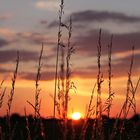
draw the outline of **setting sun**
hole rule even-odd
[[[81,118],[81,114],[78,112],[74,112],[72,115],[72,119],[75,120],[79,120]]]

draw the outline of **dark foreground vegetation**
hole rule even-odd
[[[82,140],[80,139],[88,140],[95,139],[93,138],[94,134],[94,126],[95,120],[93,119],[88,119],[86,125],[85,134],[83,139],[82,136],[84,132],[83,131],[83,127],[85,123],[85,120],[83,119],[75,121],[73,120],[67,120],[67,136],[64,136],[64,131],[65,127],[63,121],[59,119],[43,119],[45,118],[36,119],[32,116],[24,117],[22,117],[17,114],[13,114],[10,119],[11,125],[11,130],[8,130],[7,117],[0,118],[0,139],[3,140],[9,140],[9,136],[11,140],[64,140],[65,137],[66,139],[67,140]],[[110,139],[112,134],[114,135],[112,140],[140,140],[140,115],[136,115],[132,117],[132,118],[124,120],[119,119],[116,128],[114,128],[114,124],[116,123],[116,119],[112,118],[113,119],[109,119],[105,116],[102,116],[103,121],[102,134],[104,140],[108,140]],[[120,125],[124,124],[124,126],[123,127]],[[124,122],[126,123],[121,123]]]

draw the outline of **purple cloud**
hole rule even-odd
[[[9,43],[7,40],[0,38],[0,47],[2,47],[8,45]]]
[[[115,21],[123,23],[129,23],[140,22],[140,17],[136,16],[130,16],[123,13],[114,12],[104,11],[86,10],[88,11],[84,11],[72,13],[72,17],[74,22],[103,22],[108,20]]]
[[[35,80],[36,78],[36,73],[22,72],[24,73],[21,73],[19,74],[20,78],[27,80]],[[42,72],[41,75],[41,80],[53,80],[54,78],[54,74],[56,74],[52,71],[53,72]]]
[[[75,41],[77,45],[77,48],[78,52],[86,56],[91,56],[96,55],[99,32],[98,30],[92,30],[82,35],[77,35],[79,36],[75,37]],[[140,41],[139,36],[140,38],[140,32],[136,32],[134,33],[130,33],[118,34],[114,34],[113,43],[113,53],[118,52],[129,51],[132,46],[134,45],[137,48],[135,49],[140,49]],[[101,44],[102,42],[102,53],[105,54],[107,53],[107,47],[109,43],[111,34],[110,33],[106,31],[102,31]]]
[[[16,59],[17,51],[13,50],[1,50],[0,53],[0,63],[4,63],[8,62],[13,61]],[[20,61],[26,62],[27,61],[36,61],[38,58],[38,53],[34,52],[24,51],[25,50],[21,51],[20,52]]]
[[[117,23],[135,23],[140,22],[140,17],[138,16],[132,16],[122,13],[117,12],[103,11],[87,10],[83,11],[81,11],[72,13],[70,16],[71,16],[74,23],[79,23],[81,26],[81,23],[86,23],[101,22],[111,21]],[[58,26],[58,21],[53,21],[47,26],[50,28]],[[66,23],[69,21],[69,17],[63,22],[67,22]]]

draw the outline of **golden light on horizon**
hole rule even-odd
[[[81,117],[81,113],[77,112],[74,112],[71,117],[72,117],[73,120],[79,120]]]

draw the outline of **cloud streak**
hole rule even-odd
[[[0,38],[0,48],[9,44],[9,42],[7,40]]]
[[[123,13],[114,12],[104,11],[86,10],[88,11],[85,11],[72,13],[72,17],[74,22],[102,22],[110,20],[114,22],[129,23],[140,22],[140,17],[134,16],[130,16]]]
[[[77,42],[77,49],[79,53],[84,55],[87,56],[91,56],[96,55],[96,51],[97,46],[98,38],[99,31],[97,30],[92,30],[82,35],[78,35],[75,39],[76,44]],[[140,32],[136,32],[132,33],[116,34],[114,34],[113,43],[113,53],[120,52],[122,52],[129,51],[133,45],[137,48],[135,49],[140,49],[140,41],[139,36],[140,38]],[[109,43],[111,34],[107,31],[103,31],[101,39],[102,45],[102,53],[105,54],[107,53],[107,46]]]
[[[1,50],[0,53],[0,63],[4,63],[9,62],[16,60],[17,51],[13,50]],[[20,52],[20,61],[26,62],[29,61],[36,61],[38,58],[38,53],[34,52],[24,51],[25,50],[21,51]]]
[[[127,77],[128,76],[129,66],[130,68],[131,55],[127,57],[119,60],[120,61],[116,60],[112,60],[112,72],[113,78],[123,77]],[[89,66],[84,67],[86,68],[77,67],[77,70],[73,73],[73,77],[79,77],[85,79],[90,79],[97,78],[97,66],[93,66],[92,64]],[[139,74],[139,69],[140,69],[139,65],[140,55],[135,55],[134,59],[134,63],[133,70],[132,72],[133,76],[138,76]],[[101,66],[101,70],[103,74],[104,79],[105,78],[108,78],[108,64],[106,63],[107,64],[102,64]]]
[[[29,42],[32,43],[37,44],[41,45],[40,44],[44,43],[48,45],[56,45],[56,41],[55,43],[52,39],[49,38],[48,40],[48,36],[37,32],[20,32],[22,33],[17,33],[17,37],[20,39],[24,39]]]
[[[35,80],[36,78],[36,73],[32,73],[24,72],[22,73],[19,74],[19,75],[21,79],[30,80]],[[41,80],[53,80],[54,78],[54,74],[56,74],[52,71],[53,72],[42,72],[41,75]]]
[[[105,22],[110,21],[114,23],[120,24],[121,22],[121,24],[130,23],[128,24],[133,23],[139,23],[140,21],[140,17],[138,16],[133,16],[122,13],[117,12],[103,11],[88,10],[84,10],[86,11],[75,12],[70,15],[71,16],[74,23],[79,23],[81,25],[84,23],[88,24],[91,23],[97,22],[101,23]],[[50,28],[58,26],[58,21],[53,21],[47,26]],[[66,22],[70,21],[69,20],[69,16],[68,16],[65,21]]]

